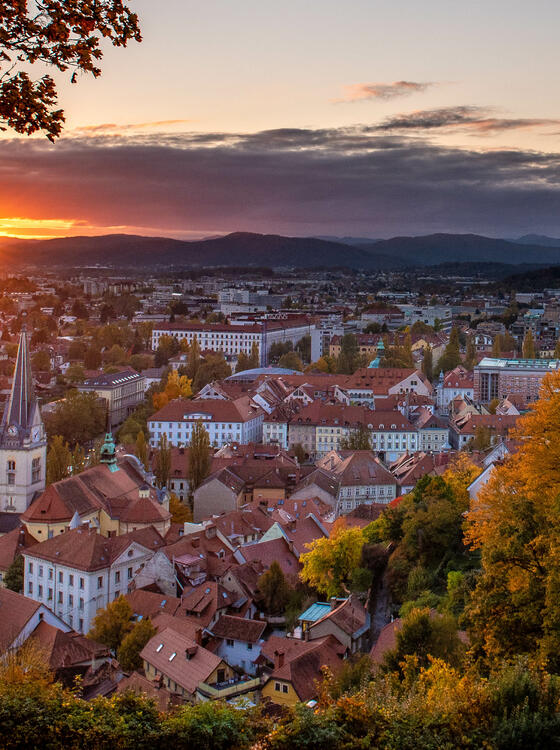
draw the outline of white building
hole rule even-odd
[[[261,365],[266,366],[268,352],[272,344],[290,342],[294,345],[303,337],[311,334],[315,327],[315,321],[304,317],[294,318],[283,318],[280,317],[259,322],[249,321],[244,322],[238,321],[234,325],[226,324],[192,324],[184,325],[167,323],[154,326],[152,334],[152,349],[157,350],[161,336],[172,336],[189,344],[196,338],[201,350],[220,351],[227,355],[237,355],[242,352],[250,356],[254,343],[258,348]]]
[[[163,545],[163,540],[155,530],[147,528],[116,537],[107,538],[100,535],[96,529],[80,525],[24,551],[24,592],[26,596],[48,607],[71,628],[84,634],[89,631],[96,613],[122,594],[127,593],[135,575],[152,556],[154,548]]]
[[[161,439],[166,434],[169,445],[178,447],[190,445],[193,429],[197,422],[202,422],[209,435],[211,445],[217,448],[229,443],[235,442],[243,444],[262,441],[264,412],[247,395],[234,400],[212,399],[191,400],[181,399],[173,400],[149,418],[148,425],[151,447],[157,447]]]

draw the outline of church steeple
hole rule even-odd
[[[5,408],[0,428],[0,510],[23,513],[35,497],[45,489],[46,449],[46,438],[38,401],[34,391],[27,335],[24,324],[21,331],[11,392]]]
[[[32,428],[41,424],[38,405],[34,390],[26,328],[24,324],[20,335],[17,356],[11,392],[3,416],[1,433],[3,442],[8,441],[12,443],[17,440],[21,441],[25,439],[36,439],[31,434]]]

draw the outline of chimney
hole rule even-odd
[[[284,652],[282,652],[275,650],[274,655],[274,665],[275,669],[277,669],[281,668],[284,664],[284,660],[285,656]]]
[[[195,548],[199,548],[200,544],[200,538],[198,537],[196,537],[191,540],[192,547]]]
[[[191,660],[196,654],[198,650],[198,645],[195,644],[195,645],[188,647],[185,652],[186,660]]]
[[[336,597],[331,597],[330,600],[330,610],[332,611],[336,609],[339,603]]]
[[[195,643],[198,645],[202,645],[202,629],[198,628],[195,633]]]

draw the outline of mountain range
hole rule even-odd
[[[109,235],[90,237],[72,237],[44,240],[26,240],[6,239],[0,242],[0,260],[13,267],[27,265],[72,267],[98,265],[128,268],[239,266],[277,266],[306,268],[345,267],[368,270],[405,269],[449,263],[496,263],[542,265],[560,265],[560,240],[532,234],[514,241],[471,234],[437,234],[366,241],[360,237],[358,244],[349,244],[349,238],[339,240],[310,237],[294,237],[238,232],[222,236],[193,241],[186,241],[163,237],[147,237],[132,235]]]

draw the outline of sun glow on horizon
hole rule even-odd
[[[180,229],[168,229],[161,227],[120,225],[102,226],[91,224],[84,220],[66,219],[37,219],[22,217],[0,217],[0,239],[24,239],[43,240],[74,236],[97,236],[115,234],[131,234],[136,235],[166,237],[187,240],[195,240],[209,236],[220,235],[224,233],[210,229],[203,231]]]

